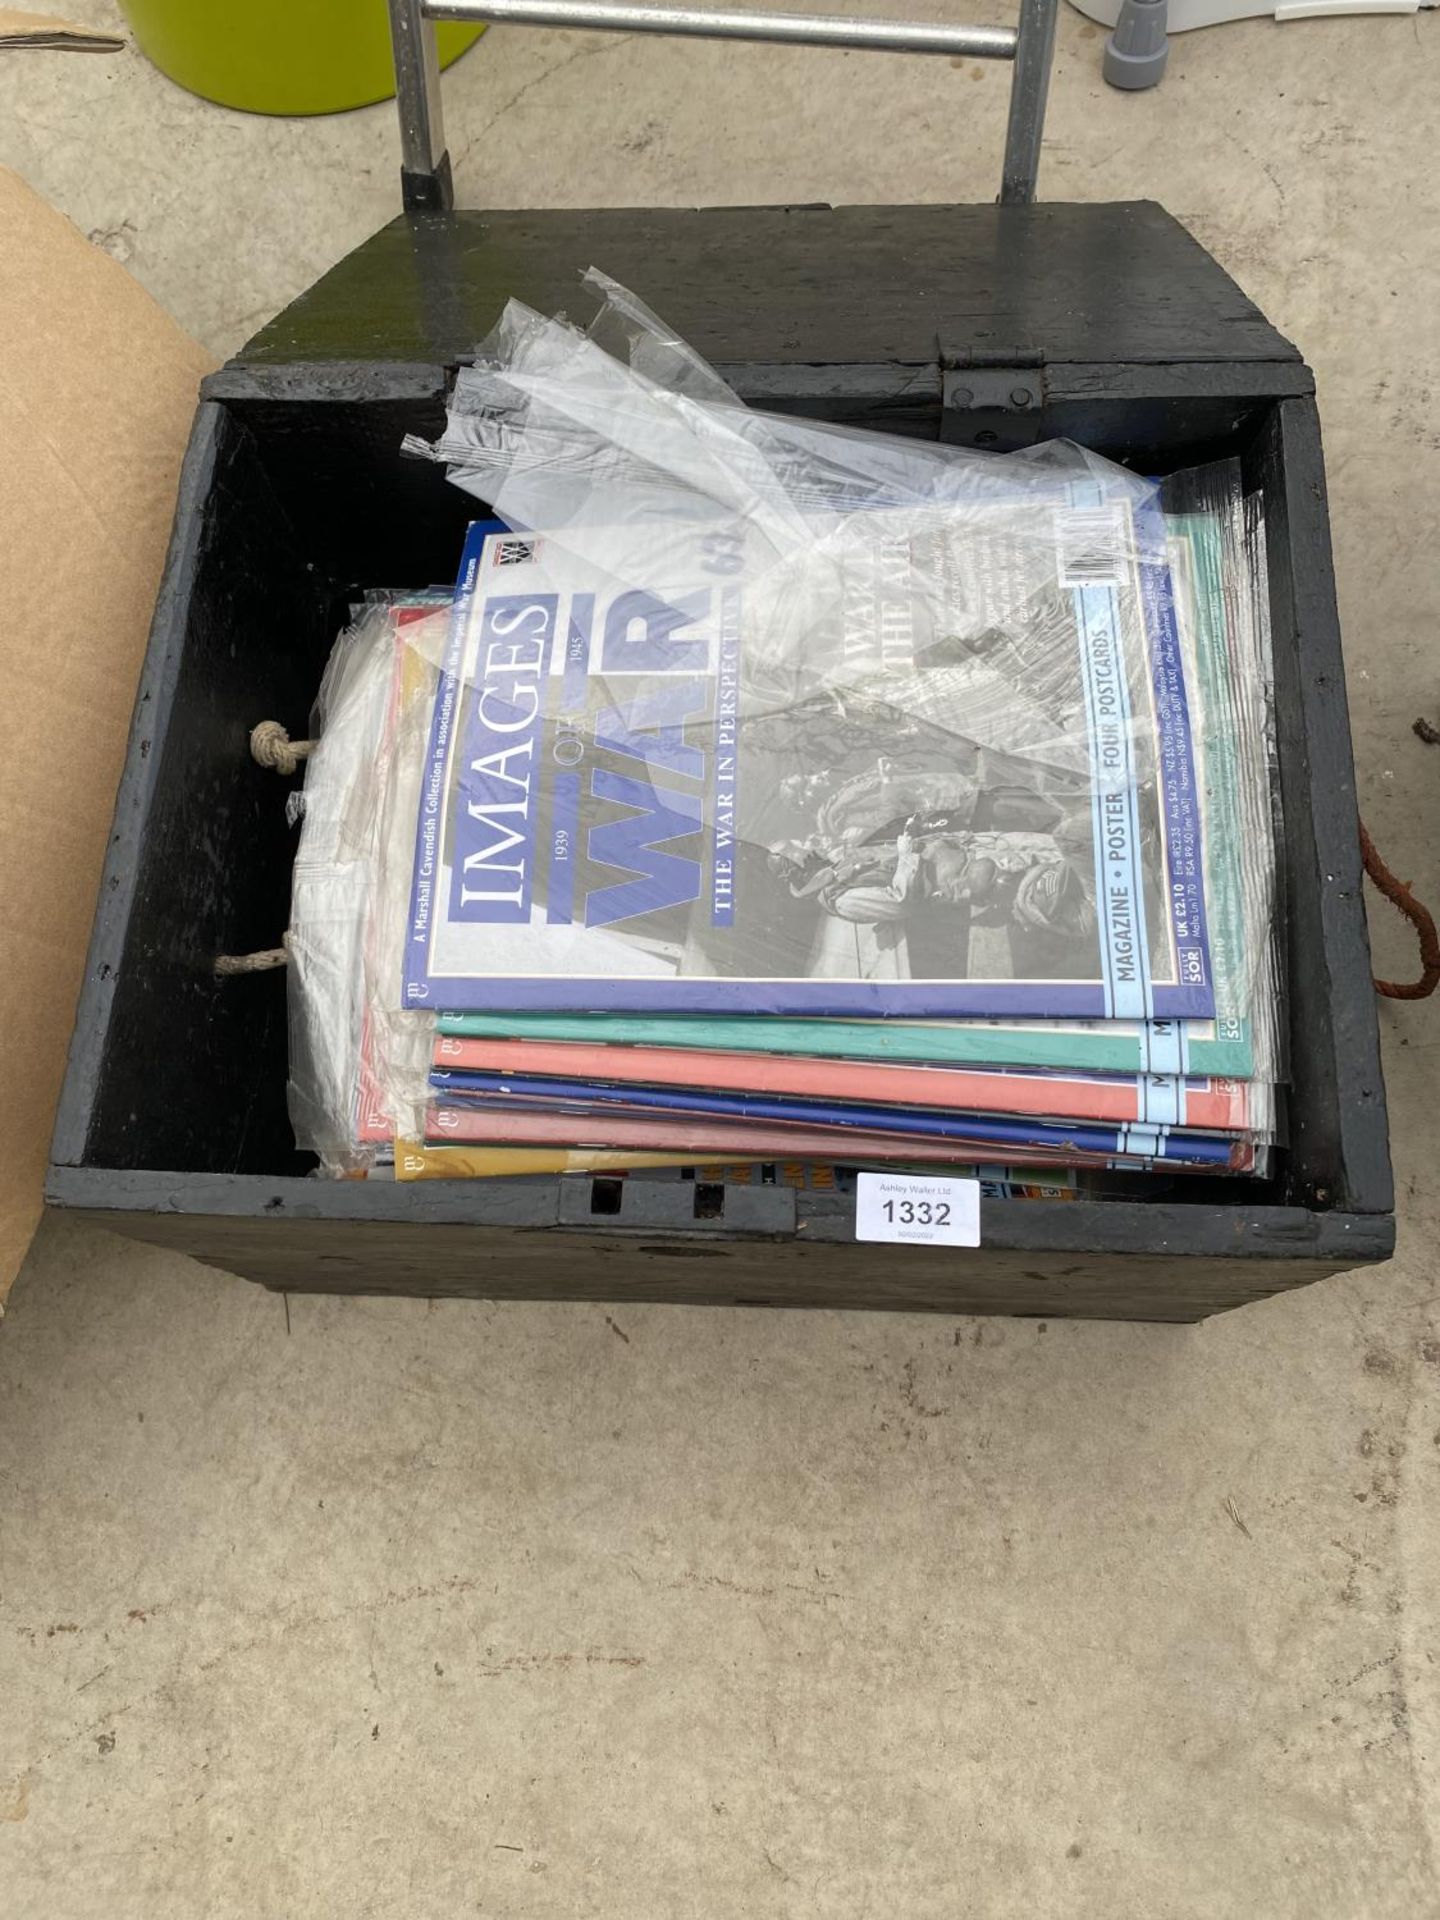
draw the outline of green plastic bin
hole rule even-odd
[[[394,96],[395,86],[388,13],[384,0],[189,0],[122,0],[122,7],[142,51],[170,78],[194,93],[232,108],[274,115],[322,114],[352,109]],[[440,65],[449,65],[474,43],[485,28],[442,23],[437,30]]]

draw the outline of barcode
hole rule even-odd
[[[1130,555],[1122,508],[1117,502],[1099,508],[1067,510],[1056,515],[1058,577],[1062,587],[1075,587],[1119,583]]]
[[[534,559],[536,550],[536,541],[521,539],[502,539],[497,544],[493,565],[497,568],[529,563]]]

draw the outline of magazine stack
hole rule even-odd
[[[335,645],[317,707],[301,811],[290,924],[291,1118],[324,1172],[396,1179],[726,1167],[734,1177],[842,1184],[855,1168],[975,1169],[1004,1192],[1078,1198],[1269,1173],[1283,1124],[1270,652],[1261,520],[1234,461],[1155,478],[1060,441],[1002,456],[752,411],[632,294],[592,273],[602,312],[587,331],[513,305],[458,381],[441,441],[406,451],[438,460],[477,504],[451,587],[372,590]]]

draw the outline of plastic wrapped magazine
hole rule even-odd
[[[1239,495],[1238,463],[1228,462],[1173,477],[1165,487],[1179,629],[1188,675],[1202,688],[1208,709],[1232,715],[1228,723],[1207,728],[1199,743],[1205,855],[1216,1013],[1210,1020],[836,1020],[633,1014],[610,1016],[479,1011],[441,1015],[438,1029],[451,1036],[788,1053],[864,1060],[1032,1066],[1098,1072],[1282,1079],[1285,1069],[1274,1010],[1278,1002],[1274,841],[1269,792],[1273,748],[1266,602],[1250,576],[1256,566],[1263,580],[1263,526]]]
[[[349,1170],[393,1137],[394,1088],[405,1082],[406,1055],[412,1091],[420,1072],[420,1046],[433,1029],[427,1017],[374,1015],[356,992],[373,892],[369,891],[378,819],[374,800],[389,768],[407,765],[402,741],[392,736],[404,709],[403,690],[420,654],[405,636],[422,622],[433,630],[438,624],[424,607],[372,610],[336,649],[317,717],[323,745],[311,762],[306,821],[297,867],[291,943],[296,1014],[292,1103],[300,1144],[315,1148],[336,1170]],[[1031,1076],[1012,1088],[1008,1107],[1034,1112],[1077,1108],[1103,1117],[1262,1125],[1263,1114],[1251,1104],[1261,1088],[1204,1089],[1161,1077]],[[995,1108],[1006,1110],[1003,1074],[989,1075]],[[645,1066],[635,1049],[624,1050],[631,1076]],[[1092,1144],[1118,1150],[1127,1143],[1118,1136]],[[370,1052],[377,1031],[388,1035],[378,1055]],[[826,1062],[799,1062],[820,1074],[824,1080]],[[403,824],[409,808],[403,801],[397,813]],[[460,1050],[467,1042],[440,1040]]]
[[[288,947],[289,1111],[298,1146],[317,1154],[328,1172],[362,1172],[389,1156],[394,1135],[389,1083],[401,1035],[387,1033],[384,1013],[375,1006],[377,915],[383,896],[379,879],[402,716],[416,695],[419,651],[404,642],[407,631],[431,619],[448,620],[449,596],[436,589],[427,594],[374,590],[352,612],[352,622],[335,643],[312,710],[310,730],[314,743],[306,764],[293,873]]]
[[[1213,1011],[1189,710],[1159,514],[1069,512],[1063,486],[1013,508],[855,512],[827,543],[771,564],[742,529],[701,535],[688,525],[603,530],[583,554],[579,537],[487,535],[471,542],[434,704],[411,877],[405,1004],[705,1012],[1173,1015]],[[941,625],[981,554],[993,558],[971,616],[977,632],[1019,601],[988,660],[964,660]],[[1067,527],[1081,517],[1129,579],[1055,589]],[[886,602],[879,581],[893,567],[898,598]],[[1144,526],[1148,556],[1125,563]]]
[[[288,950],[289,1110],[298,1146],[316,1153],[333,1172],[362,1169],[374,1156],[359,1136],[358,1096],[362,1038],[370,1016],[365,949],[371,902],[376,894],[380,794],[373,777],[394,686],[395,633],[391,607],[374,603],[358,612],[333,649],[312,712],[313,750],[307,762],[299,838],[293,868]]]
[[[1190,1133],[1164,1126],[1096,1125],[947,1110],[906,1108],[744,1093],[717,1093],[691,1088],[662,1088],[463,1072],[432,1074],[432,1083],[444,1105],[473,1107],[483,1112],[537,1108],[595,1115],[608,1111],[667,1114],[859,1131],[873,1137],[892,1135],[1088,1154],[1099,1156],[1120,1155],[1220,1166],[1230,1165],[1231,1135]]]
[[[1172,576],[1176,582],[1182,647],[1207,718],[1201,789],[1215,1010],[1209,1040],[1234,1049],[1236,1074],[1274,1082],[1287,1077],[1280,1002],[1279,946],[1283,904],[1278,895],[1276,845],[1279,807],[1263,521],[1256,501],[1241,494],[1239,462],[1230,460],[1176,473],[1164,485]],[[1186,1046],[1182,1071],[1193,1071],[1194,1043]]]
[[[1270,699],[1261,523],[1232,463],[1153,483],[1063,443],[1003,458],[752,413],[634,298],[595,276],[606,303],[588,335],[514,305],[459,385],[437,457],[498,516],[472,529],[454,599],[378,593],[337,646],[318,701],[291,915],[292,1107],[298,1141],[336,1173],[429,1154],[586,1156],[622,1167],[672,1150],[819,1155],[837,1128],[891,1165],[907,1137],[942,1165],[1020,1146],[1039,1163],[1264,1172],[1278,1128],[1273,1083],[1282,1078]],[[537,1039],[572,1051],[547,1063],[511,1057]],[[923,1112],[945,1106],[945,1127],[927,1137]]]
[[[789,1055],[765,1058],[743,1053],[523,1040],[491,1040],[442,1035],[435,1041],[431,1084],[441,1084],[436,1075],[479,1071],[521,1080],[536,1075],[611,1083],[675,1087],[977,1112],[1026,1113],[1045,1118],[1092,1119],[1232,1132],[1265,1133],[1272,1124],[1270,1088],[1242,1080],[1069,1073],[1018,1068],[960,1068],[929,1063],[863,1062]]]
[[[403,1180],[496,1178],[528,1174],[602,1174],[694,1183],[784,1187],[814,1192],[852,1193],[864,1163],[785,1158],[773,1160],[739,1159],[698,1165],[694,1155],[654,1155],[643,1161],[639,1155],[590,1149],[500,1148],[406,1144],[396,1158],[396,1177]],[[1084,1176],[1069,1168],[959,1163],[952,1170],[955,1175],[979,1179],[982,1197],[1066,1201],[1104,1196],[1104,1173]],[[1082,1189],[1082,1177],[1098,1184]]]
[[[954,1167],[993,1156],[996,1140],[966,1136],[932,1136],[749,1121],[708,1115],[667,1116],[610,1109],[598,1114],[563,1105],[522,1111],[439,1100],[426,1111],[424,1137],[426,1144],[482,1143],[488,1146],[657,1148],[694,1154],[771,1158],[789,1156],[829,1161],[843,1150],[849,1157],[885,1164],[913,1162]],[[1029,1148],[1012,1141],[1004,1146],[1007,1161],[1042,1166],[1153,1169],[1158,1160],[1139,1139],[1130,1156],[1113,1144],[1090,1146],[1067,1140]],[[1199,1162],[1178,1153],[1165,1155],[1167,1171],[1264,1173],[1271,1149],[1241,1141],[1227,1141]]]
[[[516,532],[471,538],[437,684],[415,848],[407,870],[385,876],[409,894],[404,1004],[422,1007],[912,1015],[1208,1016],[1214,1008],[1193,736],[1210,723],[1185,672],[1159,487],[1063,442],[1003,458],[755,414],[718,393],[665,388],[576,330],[513,305],[474,369],[462,369],[441,457]]]

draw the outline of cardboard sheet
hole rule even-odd
[[[102,30],[32,12],[0,8],[0,51],[15,49],[110,52],[118,51],[126,44],[123,38]]]
[[[136,682],[170,529],[179,466],[208,357],[126,273],[14,175],[0,168],[0,447],[0,606],[0,669],[6,694],[6,723],[0,761],[0,1303],[5,1298],[38,1221],[51,1131],[83,969]]]

